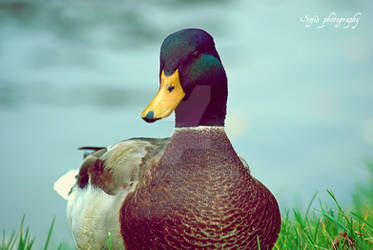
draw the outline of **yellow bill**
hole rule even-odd
[[[165,118],[171,114],[176,108],[185,95],[185,94],[181,85],[179,77],[178,68],[172,75],[166,76],[162,70],[161,77],[161,81],[160,88],[158,92],[146,109],[141,113],[143,119],[148,122],[153,122],[159,119]]]

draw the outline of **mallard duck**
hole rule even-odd
[[[169,35],[162,43],[160,57],[160,85],[158,93],[141,115],[146,122],[152,122],[167,117],[175,110],[175,129],[171,137],[162,139],[142,138],[135,138],[123,141],[108,147],[84,147],[94,151],[85,158],[81,166],[74,186],[68,195],[67,215],[77,247],[81,249],[102,249],[110,236],[111,249],[182,249],[187,248],[232,249],[257,249],[258,240],[262,249],[272,249],[279,235],[281,220],[278,205],[275,198],[267,188],[250,174],[246,162],[237,155],[224,130],[227,95],[227,77],[211,35],[200,29],[184,29]]]

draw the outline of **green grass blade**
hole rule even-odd
[[[311,207],[318,193],[318,191],[316,191],[313,196],[311,200],[308,205],[305,215],[305,218],[308,218]]]
[[[48,245],[49,245],[53,230],[55,223],[56,216],[54,216],[51,223],[48,233],[46,241],[44,246],[44,250],[47,250],[48,249]]]
[[[107,239],[104,246],[103,250],[111,250],[112,246],[111,245],[111,240],[112,236],[110,232],[108,232],[107,237]]]
[[[326,217],[332,221],[336,224],[340,226],[343,230],[347,232],[348,230],[343,223],[342,223],[332,216],[327,213],[323,211],[321,211],[321,214]]]
[[[371,224],[366,220],[356,213],[354,212],[352,212],[350,213],[361,221],[361,223],[363,223],[370,227],[372,229],[373,229],[373,225]]]
[[[258,250],[261,250],[260,244],[259,235],[257,235],[257,240]]]
[[[13,249],[14,246],[17,240],[17,236],[16,236],[15,232],[12,232],[11,237],[10,235],[10,239],[8,245],[8,249]]]

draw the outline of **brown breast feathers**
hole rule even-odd
[[[175,248],[179,249],[192,248],[228,249],[232,248],[253,249],[257,248],[257,234],[261,243],[261,248],[266,249],[274,246],[280,227],[280,215],[276,200],[267,188],[250,175],[249,171],[244,167],[231,145],[222,128],[217,128],[204,131],[181,129],[176,130],[170,141],[159,163],[152,167],[139,183],[135,191],[129,194],[124,203],[121,210],[121,232],[127,249],[164,249]]]

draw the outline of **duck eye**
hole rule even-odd
[[[194,58],[197,58],[199,53],[197,52],[199,51],[194,51],[192,54],[193,59]]]
[[[171,85],[172,86],[169,86],[167,90],[170,92],[172,92],[173,91],[175,87]]]

